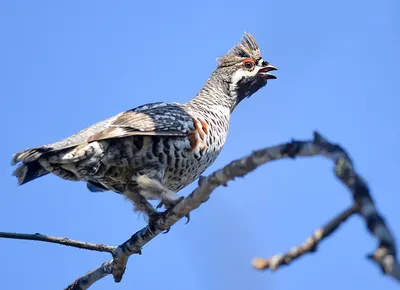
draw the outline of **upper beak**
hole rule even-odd
[[[268,73],[268,72],[277,70],[278,69],[274,66],[269,64],[259,69],[259,71],[257,73],[262,75],[266,77],[268,79],[276,79],[277,77],[273,75]]]

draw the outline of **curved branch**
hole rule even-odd
[[[391,276],[400,282],[400,266],[397,260],[396,254],[397,254],[395,241],[384,220],[377,211],[366,183],[355,171],[352,161],[346,151],[338,145],[330,143],[318,133],[314,132],[314,141],[295,141],[285,145],[281,152],[280,158],[285,157],[287,155],[293,158],[301,156],[309,156],[322,155],[332,160],[335,164],[335,174],[347,187],[351,191],[354,203],[367,225],[369,232],[377,238],[379,243],[377,248],[374,253],[368,256],[373,261],[381,268],[384,273]],[[266,153],[269,149],[260,150]]]
[[[261,165],[271,161],[286,158],[305,157],[321,155],[327,157],[335,162],[335,174],[352,192],[355,205],[367,223],[369,231],[376,236],[380,243],[377,250],[370,257],[388,274],[400,281],[400,266],[396,259],[396,246],[393,238],[384,221],[377,212],[365,182],[356,173],[353,167],[352,162],[348,155],[340,146],[330,143],[315,131],[313,141],[295,141],[255,151],[250,155],[232,162],[221,169],[216,171],[209,176],[200,178],[198,187],[188,196],[168,212],[164,218],[160,218],[157,222],[157,227],[154,233],[146,227],[135,234],[127,241],[116,249],[114,259],[75,281],[68,289],[86,289],[100,278],[112,273],[116,282],[120,281],[125,270],[126,263],[129,256],[135,253],[139,253],[142,247],[164,229],[169,228],[178,220],[209,199],[210,194],[221,185],[226,186],[227,182],[237,177],[242,177]]]
[[[374,253],[369,256],[385,273],[400,281],[400,266],[397,260],[395,241],[383,218],[378,214],[366,183],[356,172],[349,156],[340,146],[330,143],[315,131],[313,140],[301,141],[294,141],[255,151],[250,155],[232,162],[221,169],[216,171],[207,177],[201,177],[197,188],[189,195],[179,203],[159,217],[152,229],[146,227],[136,233],[129,239],[117,247],[112,247],[112,259],[78,279],[66,288],[70,290],[87,289],[94,283],[107,275],[112,274],[116,283],[120,282],[124,273],[128,259],[132,254],[141,254],[141,248],[163,231],[168,229],[183,217],[209,199],[211,193],[219,186],[226,186],[227,182],[246,175],[261,165],[271,161],[287,158],[319,156],[324,156],[332,160],[335,164],[335,174],[348,188],[352,193],[354,204],[352,208],[344,212],[320,231],[314,237],[315,241],[313,241],[294,254],[289,254],[292,260],[314,249],[321,240],[330,234],[345,220],[357,210],[364,219],[368,227],[369,232],[377,238],[379,244]],[[279,262],[275,264],[275,268],[281,264],[286,264]],[[264,259],[264,265],[260,268],[267,269]]]
[[[294,247],[287,252],[283,254],[277,254],[272,257],[267,259],[257,258],[253,259],[253,266],[257,269],[262,270],[270,268],[273,272],[283,265],[289,265],[295,260],[299,258],[307,253],[311,253],[316,251],[318,246],[320,242],[331,234],[338,229],[340,225],[344,222],[351,216],[358,213],[359,209],[355,204],[353,206],[347,209],[334,218],[329,222],[322,227],[316,230],[304,243],[299,246]]]

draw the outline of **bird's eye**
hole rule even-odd
[[[254,64],[254,62],[248,59],[246,60],[244,60],[243,63],[244,66],[249,69],[253,68]]]
[[[251,68],[253,66],[252,62],[249,61],[245,62],[246,69],[247,68]]]

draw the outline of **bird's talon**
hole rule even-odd
[[[164,200],[160,202],[159,206],[162,207],[160,206],[164,205],[164,207],[168,210],[172,208],[182,201],[184,198],[184,196],[182,196],[174,200]],[[158,206],[157,207],[158,209]]]
[[[181,202],[181,201],[186,197],[182,196],[180,197],[174,201],[174,206]]]
[[[148,227],[150,230],[150,231],[154,233],[154,229],[156,228],[156,224],[157,220],[164,214],[162,212],[154,211],[154,212],[148,215]]]
[[[189,223],[190,221],[190,214],[189,212],[186,216],[185,214],[186,219],[187,219],[185,223],[185,225]]]
[[[168,210],[167,210],[163,212],[161,212],[155,211],[154,213],[150,214],[149,215],[149,219],[148,226],[149,230],[153,233],[155,233],[156,225],[157,221],[161,218],[167,215]],[[162,233],[165,234],[169,232],[170,231],[170,227],[169,227],[165,229],[164,228]],[[161,229],[160,227],[159,229]]]

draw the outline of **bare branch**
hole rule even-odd
[[[400,266],[397,260],[396,253],[396,246],[395,241],[384,220],[377,211],[366,183],[356,172],[353,166],[352,161],[346,151],[338,145],[330,143],[318,133],[314,132],[314,141],[296,141],[282,146],[281,154],[279,158],[289,156],[293,158],[303,156],[309,156],[322,155],[332,160],[335,164],[335,174],[348,188],[352,193],[354,203],[359,209],[360,214],[364,219],[368,227],[369,232],[378,239],[379,244],[374,253],[368,256],[372,260],[377,263],[385,274],[390,275],[400,282]],[[264,152],[270,150],[267,148],[256,152]]]
[[[334,232],[342,223],[346,221],[349,217],[358,212],[358,209],[356,205],[353,205],[334,218],[322,227],[316,230],[302,245],[294,247],[285,254],[277,254],[270,258],[265,259],[261,258],[257,258],[253,259],[253,265],[256,269],[263,270],[268,268],[274,271],[278,269],[279,267],[284,265],[288,265],[300,257],[307,253],[315,252],[320,242]]]
[[[346,152],[339,146],[330,143],[317,133],[314,133],[314,140],[308,141],[295,141],[255,151],[250,155],[231,163],[207,177],[200,178],[198,187],[187,197],[168,212],[165,217],[158,220],[156,230],[152,233],[147,227],[138,232],[129,240],[116,249],[114,259],[104,264],[100,267],[77,280],[94,283],[98,277],[102,278],[105,272],[113,274],[116,282],[120,281],[125,270],[126,263],[129,256],[134,253],[139,252],[142,247],[164,229],[168,228],[184,216],[207,200],[214,189],[237,177],[241,177],[252,171],[261,165],[270,161],[286,158],[305,157],[320,155],[324,156],[334,161],[336,165],[335,170],[336,176],[352,191],[355,207],[360,209],[361,214],[367,222],[370,232],[378,238],[380,245],[371,258],[380,265],[386,274],[400,280],[400,268],[396,258],[396,248],[394,240],[381,217],[377,213],[365,182],[355,172],[351,160]],[[67,288],[71,289],[87,289],[85,288]]]
[[[27,240],[41,241],[50,243],[54,243],[78,248],[83,249],[96,251],[101,252],[107,252],[112,253],[116,247],[102,244],[96,244],[69,239],[69,238],[49,236],[38,233],[32,234],[11,233],[5,232],[0,232],[0,238],[18,239]]]
[[[270,268],[274,269],[304,254],[313,250],[321,240],[332,233],[337,227],[357,210],[363,218],[367,224],[369,232],[377,238],[379,244],[374,253],[369,256],[385,273],[400,281],[400,267],[396,257],[396,247],[394,239],[383,219],[377,212],[366,183],[356,172],[349,156],[340,146],[330,143],[318,133],[314,133],[314,139],[306,141],[295,141],[262,149],[254,152],[250,155],[232,162],[221,169],[216,171],[207,177],[199,178],[199,186],[189,195],[171,209],[163,214],[155,223],[153,228],[146,227],[136,233],[128,240],[117,247],[112,247],[112,259],[78,279],[66,288],[70,290],[87,289],[94,283],[107,275],[112,274],[116,283],[120,282],[124,274],[128,258],[134,254],[140,254],[142,247],[163,231],[168,229],[183,217],[209,199],[211,193],[221,185],[225,186],[227,182],[246,175],[261,165],[270,161],[288,158],[318,156],[324,156],[331,160],[335,163],[335,174],[348,188],[352,193],[354,205],[333,220],[313,235],[312,240],[288,253],[286,257],[279,262],[273,262],[273,266],[270,259],[267,267],[265,261],[261,268]]]

